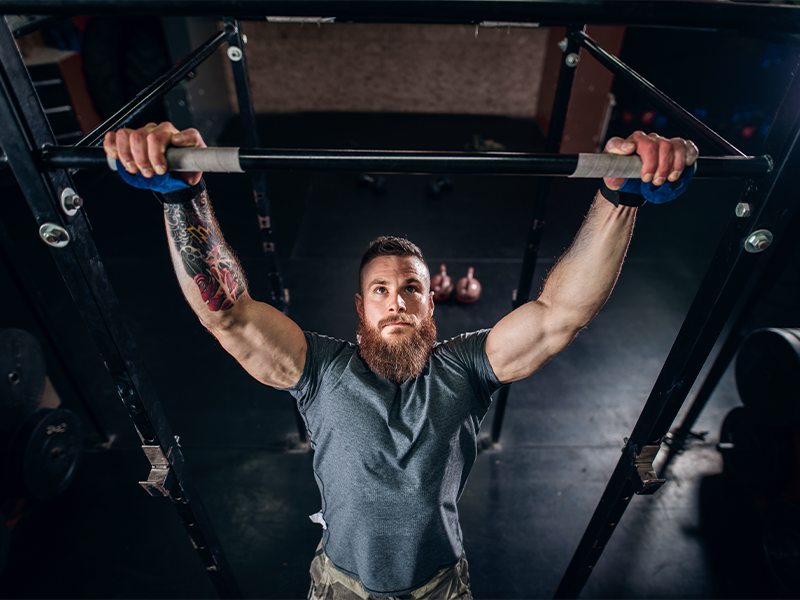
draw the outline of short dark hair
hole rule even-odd
[[[419,247],[407,239],[394,236],[380,236],[371,242],[362,257],[359,269],[359,288],[361,288],[361,278],[366,265],[374,259],[380,256],[412,256],[418,258],[425,267],[428,272],[428,276],[430,279],[430,272],[425,258]]]

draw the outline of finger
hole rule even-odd
[[[197,129],[189,128],[178,133],[172,137],[172,144],[176,146],[185,147],[198,147],[205,148],[207,146],[200,133]],[[188,172],[177,175],[189,185],[194,185],[198,183],[202,176],[202,172]]]
[[[673,144],[673,158],[672,169],[668,178],[669,181],[676,181],[680,176],[686,164],[686,152],[687,146],[681,138],[675,138],[669,141]]]
[[[147,136],[147,147],[148,157],[156,173],[163,176],[167,171],[167,163],[165,155],[166,149],[170,144],[178,130],[170,123],[165,122],[153,129]]]
[[[173,145],[181,147],[199,147],[203,148],[207,147],[199,131],[193,127],[179,132],[173,136],[172,141]]]
[[[134,161],[143,176],[148,178],[153,176],[155,172],[148,155],[147,146],[147,138],[149,133],[146,128],[141,128],[132,132],[129,137],[130,147],[131,153]]]
[[[663,185],[666,181],[672,170],[674,153],[672,144],[668,139],[660,138],[656,143],[658,151],[658,162],[656,171],[653,180],[653,184],[657,186]]]
[[[118,159],[129,173],[136,174],[138,170],[131,152],[129,137],[132,132],[130,129],[121,129],[117,131],[115,136],[118,155]]]
[[[642,160],[642,167],[640,177],[643,183],[648,183],[653,180],[654,175],[658,166],[658,144],[656,140],[651,137],[647,136],[638,131],[636,135],[636,152]]]
[[[604,178],[604,182],[609,189],[615,191],[620,189],[624,184],[626,180],[625,178]]]
[[[699,155],[699,151],[696,145],[690,140],[685,140],[687,146],[686,151],[686,165],[689,166],[694,165]]]
[[[104,150],[107,154],[112,160],[117,160],[118,156],[116,146],[116,137],[115,132],[110,131],[105,134],[103,142],[103,146]]]
[[[619,155],[626,155],[632,153],[635,149],[635,144],[629,141],[619,137],[612,137],[607,142],[605,146],[604,152]]]

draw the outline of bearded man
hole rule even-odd
[[[571,247],[553,268],[538,299],[516,309],[490,329],[465,334],[437,344],[430,274],[421,250],[405,238],[380,237],[370,245],[361,262],[356,308],[361,319],[357,345],[302,330],[283,313],[250,297],[242,269],[219,231],[200,172],[179,175],[191,187],[161,195],[174,267],[184,295],[202,323],[254,378],[267,385],[289,391],[297,400],[314,451],[314,473],[321,493],[322,510],[311,518],[325,530],[312,565],[309,598],[470,598],[469,578],[456,505],[476,457],[479,428],[497,388],[532,374],[568,345],[606,303],[618,276],[631,236],[639,200],[616,193],[625,180],[606,179]],[[169,146],[206,146],[196,129],[179,131],[170,123],[106,134],[104,150],[130,173],[148,178],[166,173],[165,149]],[[626,140],[611,138],[605,151],[619,155],[637,153],[642,159],[641,181],[657,186],[677,180],[686,166],[695,162],[698,149],[690,142],[636,132]]]

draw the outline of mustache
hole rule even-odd
[[[399,323],[397,322],[405,323],[416,326],[417,322],[413,316],[401,313],[397,313],[399,314],[387,317],[380,320],[377,325],[378,329],[382,329],[387,325],[391,323]]]

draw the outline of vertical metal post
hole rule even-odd
[[[770,232],[773,239],[780,241],[786,234],[798,210],[796,199],[796,174],[800,168],[800,78],[796,74],[775,119],[782,127],[773,127],[766,141],[766,150],[774,157],[775,167],[772,174],[747,186],[739,201],[754,208],[751,217],[744,219],[731,214],[729,222],[703,280],[663,367],[586,530],[555,594],[556,598],[574,598],[578,596],[632,497],[633,493],[646,494],[655,492],[664,481],[656,478],[653,462],[663,440],[740,296],[754,271],[768,242],[758,233]]]
[[[132,336],[125,322],[123,313],[100,260],[82,210],[73,216],[61,210],[59,199],[61,191],[68,187],[76,189],[66,170],[42,172],[36,158],[42,147],[55,141],[33,86],[6,21],[1,19],[0,27],[0,144],[39,227],[38,235],[50,248],[53,257],[127,409],[142,440],[143,448],[152,466],[149,479],[142,484],[151,494],[167,496],[176,508],[219,594],[224,597],[241,597],[235,578],[220,545],[203,504],[184,464],[182,452],[168,424],[162,407],[139,356]],[[29,235],[37,236],[35,228]]]
[[[284,288],[272,227],[270,201],[267,191],[266,172],[254,172],[250,174],[252,183],[263,249],[266,260],[270,285],[270,304],[288,315],[289,308],[288,290]],[[231,62],[246,146],[254,148],[260,147],[260,143],[247,70],[244,38],[239,20],[225,17],[224,21],[227,27],[234,26],[237,32],[229,41],[228,56]],[[293,410],[300,443],[304,443],[308,440],[304,422],[296,406]]]
[[[267,263],[271,292],[270,303],[284,313],[288,312],[288,299],[284,287],[274,241],[271,219],[271,208],[266,183],[266,175],[262,172],[255,172],[250,174],[252,182],[264,252]],[[237,33],[229,39],[228,56],[231,62],[246,147],[261,148],[248,77],[243,37],[240,24],[235,18],[224,18],[226,25],[236,27]]]
[[[572,25],[567,28],[567,33],[563,43],[563,53],[552,111],[545,143],[545,153],[559,153],[580,49],[580,45],[574,38],[574,34],[583,30],[585,25]],[[547,208],[554,178],[550,177],[539,177],[533,211],[533,218],[528,234],[518,286],[512,297],[512,310],[521,306],[529,301],[531,288],[546,218]],[[510,390],[509,385],[503,387],[498,394],[494,418],[492,424],[491,441],[494,445],[499,442],[504,415]]]

